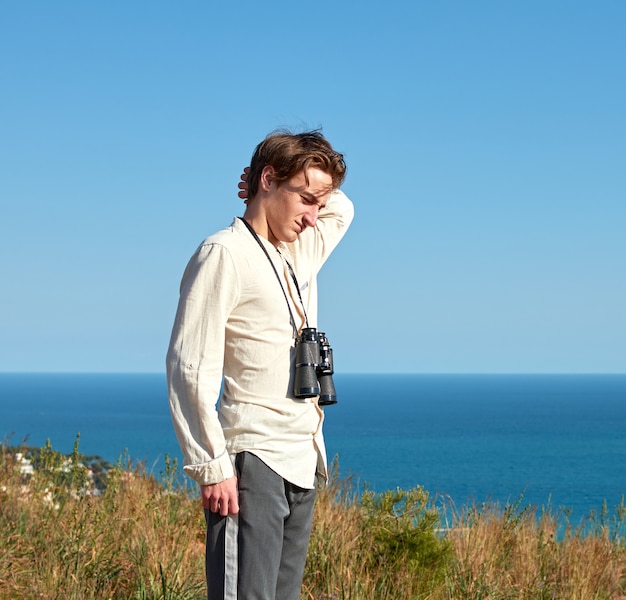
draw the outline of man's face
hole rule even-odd
[[[269,237],[269,241],[275,245],[279,242],[294,242],[298,235],[308,227],[314,227],[317,221],[319,210],[325,206],[332,190],[332,176],[316,168],[307,169],[308,185],[303,171],[279,185],[273,180],[270,186],[270,196],[266,211]]]

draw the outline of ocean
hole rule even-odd
[[[626,493],[626,375],[455,375],[337,374],[334,378],[340,403],[326,408],[325,433],[329,461],[337,456],[340,478],[350,478],[357,491],[368,488],[377,491],[421,485],[436,499],[453,503],[459,508],[471,502],[519,503],[566,514],[574,523],[599,510],[605,500],[611,513]],[[112,463],[125,456],[144,463],[148,471],[158,475],[163,469],[165,454],[183,461],[170,422],[165,376],[160,374],[0,374],[0,439],[11,445],[43,446],[48,438],[55,450],[70,453],[79,432],[81,454],[101,456]]]

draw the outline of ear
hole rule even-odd
[[[263,169],[260,177],[259,184],[260,189],[266,192],[270,190],[272,184],[275,180],[275,171],[272,165],[266,165]]]

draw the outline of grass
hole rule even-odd
[[[436,506],[424,489],[354,492],[349,481],[336,480],[319,492],[301,599],[330,600],[555,600],[626,600],[626,550],[623,539],[625,509],[622,503],[612,514],[605,509],[574,528],[547,511],[539,515],[521,502],[503,507],[493,504],[456,508],[448,504]],[[124,459],[97,478],[103,492],[96,495],[76,443],[72,456],[63,456],[48,446],[31,452],[37,466],[34,475],[24,476],[15,453],[4,447],[0,455],[0,600],[88,600],[92,599],[199,600],[206,597],[204,579],[204,518],[195,489],[187,485],[175,464],[168,464],[159,477],[144,472],[141,466]]]

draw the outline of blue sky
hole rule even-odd
[[[238,176],[259,140],[276,127],[322,128],[346,158],[350,169],[344,189],[357,205],[354,225],[321,275],[320,321],[334,347],[338,372],[500,373],[505,372],[626,372],[626,2],[492,1],[290,2],[28,1],[7,0],[0,9],[0,371],[162,371],[183,268],[199,241],[243,212],[237,193]]]

